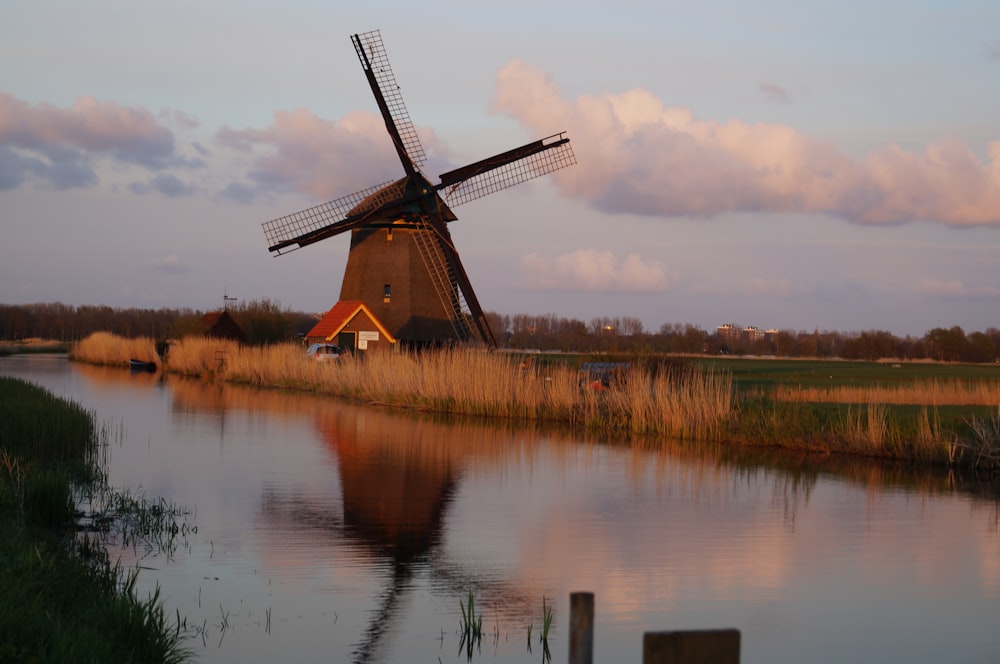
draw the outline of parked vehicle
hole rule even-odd
[[[325,361],[338,359],[344,354],[343,349],[337,345],[326,343],[313,343],[307,350],[307,356],[318,361]]]

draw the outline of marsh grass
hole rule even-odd
[[[242,347],[234,341],[196,336],[189,336],[175,342],[170,345],[166,360],[169,371],[191,376],[225,376],[229,363],[242,352],[252,353],[256,348]]]
[[[971,434],[967,442],[961,445],[961,452],[970,456],[973,466],[994,466],[1000,463],[1000,405],[997,411],[989,416],[981,418],[973,417],[969,422]]]
[[[69,354],[70,359],[99,365],[116,366],[129,366],[129,359],[137,359],[145,361],[156,361],[158,357],[154,340],[146,337],[127,338],[105,332],[96,332],[75,344],[71,348]]]
[[[70,344],[60,341],[45,340],[35,338],[16,341],[0,341],[0,357],[19,354],[34,354],[65,353],[69,352]]]
[[[157,553],[171,558],[178,548],[187,543],[187,536],[197,532],[197,527],[189,523],[190,510],[170,503],[164,499],[151,500],[141,491],[120,491],[104,485],[76,500],[82,509],[77,514],[77,527],[92,533],[107,547],[119,547],[146,555]]]
[[[891,434],[885,405],[878,403],[870,403],[862,407],[849,406],[841,432],[841,439],[846,441],[848,447],[857,450],[866,451],[874,455],[889,455],[889,447],[898,442]]]
[[[473,655],[481,646],[483,633],[482,628],[483,614],[476,615],[474,594],[470,590],[466,603],[460,602],[461,615],[459,652],[465,651],[467,657],[470,662]]]
[[[965,381],[961,380],[929,379],[893,385],[882,385],[878,384],[861,386],[838,385],[827,387],[782,385],[775,387],[772,394],[775,400],[793,402],[861,404],[873,403],[902,405],[906,404],[935,406],[960,405],[1000,406],[1000,381],[994,380]]]
[[[301,345],[292,343],[253,347],[201,337],[188,337],[173,345],[167,358],[166,371],[265,387],[294,389],[349,398],[372,404],[432,412],[510,420],[564,424],[592,433],[654,445],[664,439],[762,445],[825,453],[844,453],[951,465],[976,464],[1000,468],[1000,454],[990,450],[988,420],[969,418],[969,410],[1000,405],[1000,385],[995,371],[979,368],[906,367],[901,369],[856,363],[726,362],[655,363],[647,358],[633,358],[615,379],[595,390],[578,367],[579,360],[528,361],[521,355],[460,348],[418,353],[371,352],[345,356],[333,362],[310,361]],[[949,409],[965,412],[965,417],[950,415],[947,420],[940,414]],[[726,366],[738,371],[738,382]],[[946,369],[959,377],[949,380]]]
[[[554,616],[554,612],[552,606],[547,604],[545,597],[543,595],[543,611],[542,628],[540,636],[540,643],[543,649],[543,661],[547,662],[551,661],[551,654],[549,646],[549,635]]]
[[[708,438],[718,435],[733,412],[733,389],[728,375],[720,371],[657,372],[639,365],[605,391],[581,388],[581,373],[573,366],[524,367],[517,356],[475,350],[455,349],[418,353],[374,353],[345,356],[333,362],[310,361],[299,344],[282,344],[264,347],[227,346],[225,365],[207,369],[220,346],[220,341],[190,337],[171,349],[166,369],[184,374],[211,375],[224,380],[260,386],[300,389],[352,398],[375,404],[438,412],[507,419],[563,422],[609,432],[617,431],[687,438]]]
[[[75,404],[59,399],[34,385],[12,378],[0,378],[0,661],[83,662],[141,661],[146,662],[180,662],[186,655],[177,632],[165,619],[157,592],[143,601],[135,595],[135,575],[110,562],[104,543],[85,535],[76,537],[74,491],[103,481],[104,475],[96,466],[101,443],[92,416]]]

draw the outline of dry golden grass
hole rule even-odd
[[[221,374],[226,363],[242,351],[238,343],[233,341],[196,336],[190,336],[170,344],[166,359],[166,366],[168,370],[177,373],[194,376],[209,376]]]
[[[797,430],[798,420],[788,414],[748,409],[736,398],[732,376],[728,372],[687,370],[653,371],[636,362],[606,389],[596,390],[581,380],[581,372],[567,365],[541,367],[522,364],[515,355],[462,349],[417,353],[372,352],[320,362],[309,358],[299,343],[247,348],[233,342],[191,336],[171,346],[165,367],[168,372],[260,387],[284,388],[340,396],[371,403],[434,412],[475,415],[524,423],[566,422],[599,435],[611,434],[628,439],[633,434],[660,439],[716,441],[739,439],[749,443],[797,447],[803,434],[817,450],[953,464],[1000,465],[1000,415],[972,423],[974,436],[961,439],[941,426],[937,405],[998,403],[998,384],[955,381],[928,381],[895,387],[810,389],[777,388],[775,400],[850,403],[845,416],[816,430]],[[151,339],[128,340],[108,335],[94,335],[74,348],[74,358],[104,364],[127,364],[128,358],[152,355]],[[924,404],[915,426],[902,426],[891,416],[889,404]]]
[[[619,427],[628,429],[635,433],[655,433],[677,438],[714,439],[734,413],[732,381],[730,375],[711,371],[675,374],[669,373],[651,374],[648,370],[637,368],[629,371],[620,385],[613,385],[607,394],[607,409],[612,417],[620,419]]]
[[[580,387],[580,373],[572,367],[526,368],[508,354],[458,349],[419,353],[371,353],[321,362],[308,358],[299,344],[287,344],[264,347],[241,347],[203,338],[188,338],[170,349],[168,370],[190,375],[213,375],[224,380],[260,386],[292,388],[348,397],[371,403],[447,413],[457,413],[509,419],[562,421],[602,429],[690,438],[710,438],[733,415],[732,384],[728,374],[694,372],[676,376],[635,368],[609,390],[601,392]]]
[[[154,340],[146,337],[126,338],[104,332],[96,332],[77,343],[70,350],[69,357],[74,360],[100,365],[121,366],[127,366],[130,359],[137,359],[145,361],[157,361],[158,357]]]
[[[898,405],[926,405],[935,406],[958,405],[978,405],[995,406],[1000,405],[1000,381],[922,380],[902,385],[880,385],[863,387],[837,386],[826,388],[799,388],[792,386],[778,386],[772,394],[774,400],[793,402],[861,404],[876,403]]]

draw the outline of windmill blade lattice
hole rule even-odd
[[[353,210],[368,199],[374,209],[381,202],[389,202],[397,196],[395,190],[386,182],[304,210],[277,218],[262,224],[268,244],[268,249],[278,255],[299,248],[295,240],[311,233],[322,229],[347,218],[349,212]],[[387,201],[374,201],[369,198],[382,191]]]
[[[460,180],[444,189],[444,199],[450,205],[456,206],[545,175],[577,163],[570,143],[561,133],[553,136],[440,176],[443,183]],[[510,155],[514,159],[505,161],[505,155]],[[526,154],[518,158],[518,152]]]
[[[418,168],[425,162],[426,157],[415,128],[404,103],[387,56],[379,30],[356,34],[352,39],[359,58],[365,71],[372,74],[385,102],[386,108],[397,131],[404,151],[414,167]]]

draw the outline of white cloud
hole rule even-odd
[[[170,274],[181,274],[191,271],[187,267],[183,265],[178,255],[173,253],[154,261],[150,264],[155,270]]]
[[[550,290],[596,292],[641,293],[663,292],[670,288],[674,280],[667,273],[663,264],[657,261],[646,262],[636,254],[630,254],[621,262],[612,252],[589,249],[582,249],[572,253],[549,258],[533,253],[522,258],[520,287],[531,290]]]
[[[920,279],[915,284],[915,290],[918,294],[941,297],[966,298],[1000,298],[1000,288],[992,286],[970,286],[957,279],[946,280]]]
[[[641,87],[619,94],[584,95],[567,101],[544,71],[515,60],[498,72],[494,109],[511,115],[539,135],[568,130],[579,164],[554,175],[564,195],[581,198],[598,210],[656,216],[710,217],[733,211],[826,213],[860,223],[891,224],[923,219],[957,226],[1000,225],[1000,140],[989,143],[987,160],[982,162],[964,142],[946,137],[917,153],[889,144],[860,161],[841,152],[834,146],[778,124],[748,124],[738,119],[721,122],[696,118],[691,109],[669,106]]]
[[[236,130],[225,126],[216,133],[216,141],[225,147],[250,153],[257,151],[262,153],[251,157],[251,169],[247,176],[262,191],[296,191],[311,194],[324,200],[340,197],[372,185],[402,176],[403,172],[381,117],[373,113],[362,111],[352,112],[338,122],[323,119],[306,109],[275,112],[273,124],[262,129]]]

